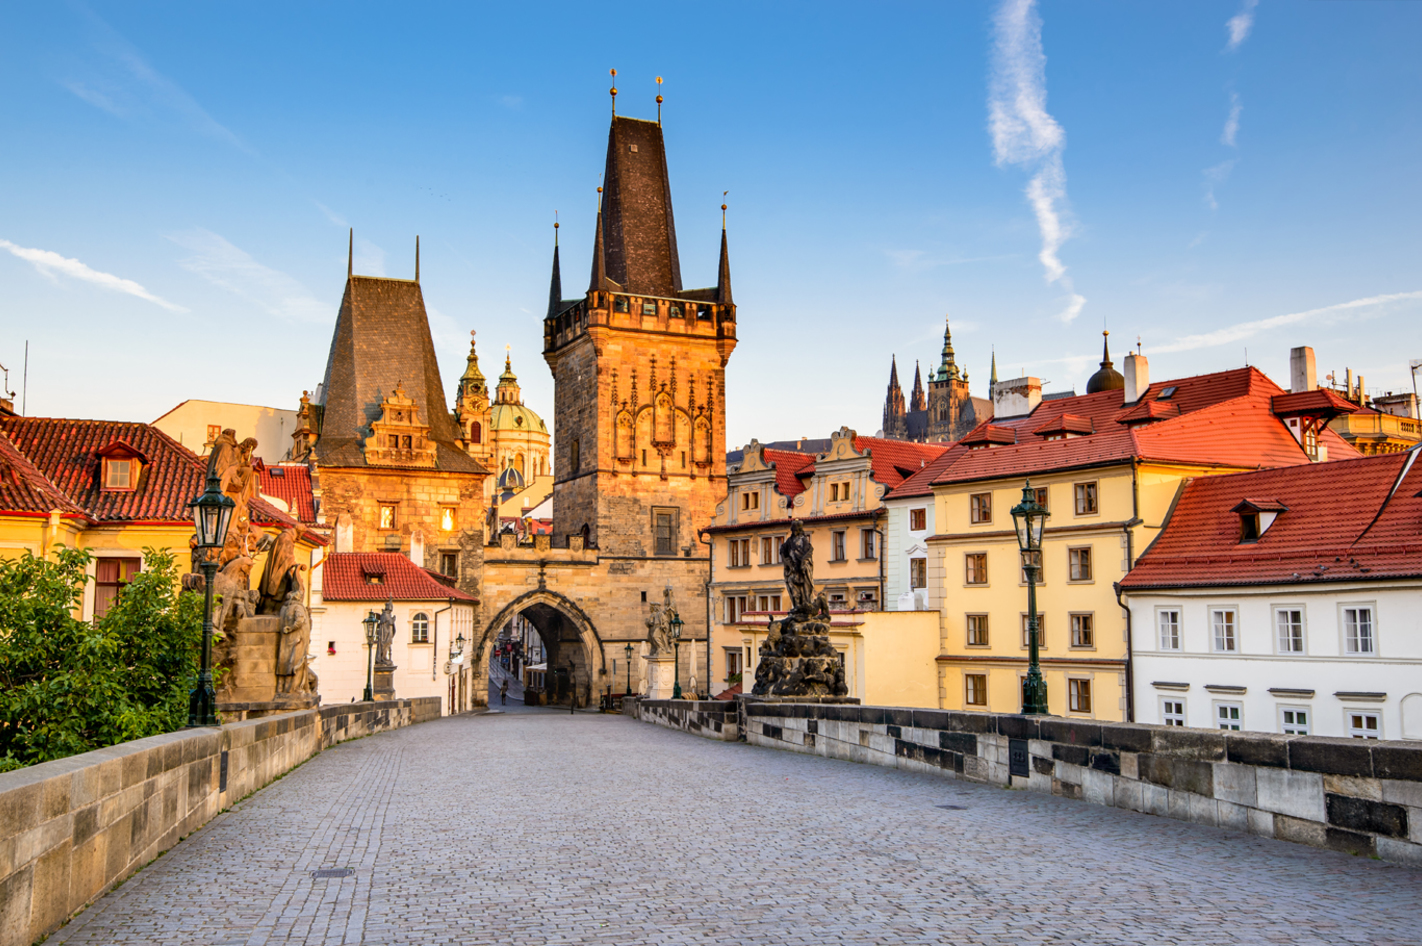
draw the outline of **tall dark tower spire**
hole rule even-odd
[[[891,376],[889,381],[884,409],[883,424],[883,433],[886,438],[901,439],[907,431],[905,401],[897,375],[896,356],[891,359]]]
[[[723,203],[723,226],[717,287],[716,302],[723,304],[732,304],[732,295],[727,236],[724,217],[726,207]]]
[[[951,340],[951,328],[945,315],[945,324],[944,343],[942,351],[940,364],[934,380],[940,381],[955,380],[960,377],[960,369],[956,366],[954,351]]]
[[[914,382],[909,405],[909,411],[922,411],[926,410],[926,397],[921,378],[919,365],[916,359],[915,366],[915,373]]]
[[[990,386],[995,386],[997,384],[998,380],[995,362],[995,348],[992,353],[991,367]],[[992,392],[991,387],[989,393],[991,396]]]
[[[562,297],[558,240],[558,233],[559,223],[555,221],[555,246],[553,258],[549,295],[549,301],[547,317],[556,316],[561,305]]]
[[[590,279],[589,292],[606,289],[606,265],[602,205],[601,196],[604,188],[598,187],[599,197],[591,275]]]
[[[603,203],[605,275],[624,292],[668,298],[683,292],[662,128],[656,123],[617,115],[610,127],[604,178],[605,198]]]

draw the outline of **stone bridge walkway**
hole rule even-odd
[[[1108,808],[743,745],[717,743],[611,716],[550,710],[447,719],[352,742],[328,751],[211,822],[59,931],[50,942],[78,944],[540,944],[1016,944],[1422,944],[1422,871]],[[313,879],[312,870],[353,870],[346,879]]]

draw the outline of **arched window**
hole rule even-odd
[[[515,456],[513,465],[515,470],[522,476],[527,478],[527,470],[525,464],[525,459],[524,454],[520,453]]]
[[[482,444],[482,426],[480,422],[475,421],[470,424],[470,439],[472,443],[478,444]]]
[[[629,459],[633,457],[634,444],[633,419],[629,411],[623,410],[616,417],[616,454],[619,459]]]
[[[654,405],[654,441],[659,444],[669,444],[674,443],[674,430],[673,403],[671,397],[663,391],[656,399]]]
[[[423,612],[419,612],[414,614],[411,620],[412,638],[412,643],[423,644],[429,642],[429,617]]]

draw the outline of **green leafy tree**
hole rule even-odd
[[[188,694],[195,679],[201,641],[202,598],[196,594],[179,594],[176,561],[171,553],[151,548],[144,549],[145,567],[126,587],[105,616],[93,624],[73,618],[82,601],[90,556],[85,552],[60,548],[54,562],[27,556],[0,563],[0,771],[50,760],[180,728],[186,721]]]

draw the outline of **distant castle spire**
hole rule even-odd
[[[723,214],[723,225],[717,287],[716,302],[723,304],[732,304],[732,294],[725,215],[727,205],[723,203],[721,207]]]
[[[949,317],[945,316],[945,322],[944,343],[942,351],[940,365],[936,374],[935,380],[939,381],[956,380],[960,377],[960,369],[956,366],[954,351],[951,340],[951,328],[948,322]]]
[[[897,373],[896,356],[891,357],[891,376],[889,381],[884,411],[883,424],[884,436],[892,438],[902,437],[906,429],[906,415],[905,400],[900,385]]]
[[[914,383],[911,395],[909,407],[909,411],[926,411],[927,405],[925,391],[921,379],[920,370],[918,361],[916,359],[915,364],[915,372]]]
[[[991,386],[995,386],[998,382],[995,360],[995,347],[992,353],[990,385]],[[989,392],[991,396],[991,387]]]

